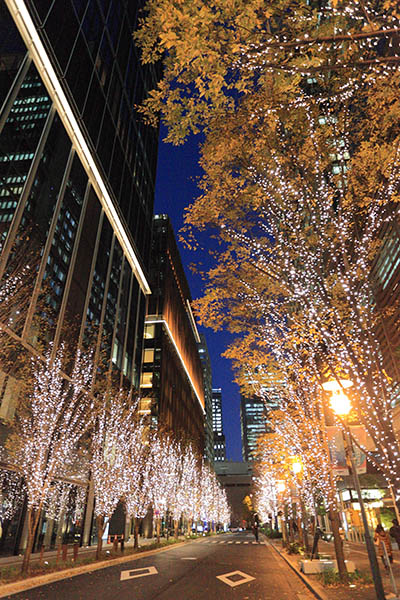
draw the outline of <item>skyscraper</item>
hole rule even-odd
[[[203,370],[198,350],[200,339],[190,305],[191,297],[172,226],[167,215],[155,215],[154,219],[150,277],[153,292],[149,299],[144,336],[143,369],[140,386],[141,392],[141,413],[150,415],[155,427],[159,426],[167,429],[178,437],[185,438],[195,444],[202,455],[204,450],[204,401]]]
[[[254,461],[257,447],[257,441],[260,436],[266,432],[267,428],[266,413],[264,403],[263,401],[256,397],[250,398],[241,395],[240,411],[241,423],[243,461]]]
[[[214,444],[214,461],[226,461],[226,443],[225,436],[223,432],[222,409],[222,392],[221,388],[212,389],[212,418],[213,422]]]
[[[204,334],[200,334],[200,342],[198,345],[199,353],[203,369],[203,381],[205,405],[205,439],[204,458],[211,464],[214,460],[214,448],[213,425],[212,392],[212,378],[211,363],[205,336]]]
[[[23,324],[15,334],[22,344],[34,353],[38,343],[33,324],[37,313],[40,285],[46,280],[48,288],[48,306],[52,308],[51,334],[48,338],[57,349],[62,340],[63,330],[73,322],[77,337],[84,339],[90,331],[105,354],[108,364],[126,385],[139,389],[139,383],[146,298],[150,291],[147,272],[150,248],[158,133],[141,122],[134,109],[158,78],[155,67],[141,67],[132,36],[142,4],[141,0],[71,0],[52,2],[6,0],[0,7],[0,229],[2,246],[0,278],[5,270],[15,241],[25,229],[41,252],[35,284]],[[10,420],[13,416],[19,381],[8,373],[1,375],[0,417]],[[21,514],[10,525],[3,551],[16,552],[23,546]],[[91,507],[87,509],[82,534],[86,544],[91,537]],[[44,526],[45,518],[39,530],[45,530],[45,545],[54,544],[53,525]]]

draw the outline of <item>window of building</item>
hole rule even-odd
[[[145,325],[144,334],[144,338],[147,339],[154,339],[155,335],[155,324],[147,324]]]
[[[143,362],[146,363],[153,363],[154,361],[154,349],[152,348],[146,348],[145,350],[144,348],[143,358]]]
[[[141,374],[141,378],[140,387],[143,388],[152,388],[153,374],[152,372],[145,372]]]

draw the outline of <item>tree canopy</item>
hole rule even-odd
[[[386,308],[377,305],[376,292],[381,284],[377,269],[384,245],[394,223],[400,191],[399,152],[399,14],[395,2],[354,2],[262,1],[204,3],[199,0],[150,2],[136,39],[142,48],[144,62],[163,59],[164,75],[157,89],[152,91],[141,110],[151,122],[160,115],[168,127],[167,140],[180,144],[189,133],[203,131],[201,194],[186,211],[186,240],[196,243],[197,230],[212,230],[217,240],[213,265],[205,274],[205,294],[196,304],[201,321],[216,328],[225,326],[241,337],[228,354],[237,361],[243,380],[262,388],[266,377],[280,372],[285,383],[302,378],[310,387],[327,376],[346,377],[354,381],[353,406],[376,445],[377,462],[390,483],[400,488],[400,467],[397,442],[390,414],[396,391],[392,373],[388,374],[380,346],[379,331],[384,325]]]

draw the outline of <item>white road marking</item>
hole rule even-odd
[[[233,544],[233,541],[228,541],[227,544]]]
[[[255,578],[251,576],[240,571],[235,571],[215,577],[231,587],[235,587],[244,583],[247,583],[255,579]],[[240,579],[233,581],[230,578],[234,576],[240,576]]]
[[[153,566],[149,567],[147,567],[122,571],[121,572],[120,580],[125,580],[142,577],[155,574],[159,574],[158,573],[157,569]]]
[[[246,541],[242,543],[247,544],[250,543]]]
[[[182,557],[181,560],[197,560],[197,557]]]
[[[241,544],[242,543],[238,541],[234,542],[237,544]]]

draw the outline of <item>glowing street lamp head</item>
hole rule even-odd
[[[322,383],[323,390],[331,392],[333,393],[335,392],[339,392],[344,389],[348,389],[348,388],[352,387],[353,383],[351,380],[347,379],[332,379]]]
[[[351,409],[351,403],[348,397],[343,390],[352,387],[353,383],[350,379],[333,379],[323,383],[322,386],[325,391],[329,391],[332,395],[330,403],[332,410],[338,415],[348,415]]]
[[[285,491],[286,486],[284,481],[280,480],[278,481],[276,481],[276,486],[277,492],[281,493]]]
[[[299,474],[301,472],[302,468],[302,464],[299,462],[294,462],[292,466],[292,469],[295,474]]]
[[[294,456],[290,457],[292,461],[292,465],[291,466],[293,473],[297,475],[298,474],[302,471],[303,466],[301,460],[297,456]]]
[[[340,390],[340,391],[333,393],[330,403],[332,409],[336,414],[346,416],[344,415],[348,415],[351,409],[351,403],[348,397],[344,392]]]

